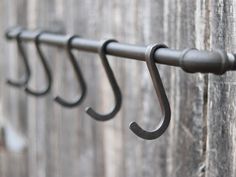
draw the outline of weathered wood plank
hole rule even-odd
[[[20,131],[25,133],[27,132],[26,115],[26,111],[27,107],[25,103],[26,99],[25,94],[18,90],[5,85],[6,78],[19,79],[19,75],[24,75],[24,67],[21,62],[20,58],[18,57],[18,53],[16,49],[15,44],[8,45],[4,40],[3,44],[1,39],[1,48],[5,50],[5,52],[1,53],[1,58],[8,58],[8,65],[1,65],[2,70],[3,68],[4,73],[1,78],[1,82],[3,87],[1,100],[3,101],[2,106],[1,119],[7,124],[13,127],[14,130]],[[11,0],[13,1],[2,1],[1,4],[2,9],[1,24],[2,26],[1,31],[2,35],[7,27],[7,26],[15,24],[21,24],[27,27],[27,19],[26,21],[27,13],[26,9],[28,1],[24,0],[17,1]],[[1,161],[4,162],[3,171],[2,177],[18,176],[21,177],[28,175],[27,168],[28,165],[27,160],[27,150],[20,153],[12,152],[8,151],[4,151]]]
[[[165,66],[158,66],[172,109],[172,119],[168,131],[160,138],[154,141],[145,141],[135,136],[128,128],[130,121],[137,121],[144,128],[149,130],[154,129],[160,116],[160,111],[151,80],[145,63],[136,61],[108,58],[123,94],[123,105],[121,110],[115,118],[107,122],[98,122],[90,118],[84,111],[84,107],[91,106],[100,113],[110,111],[114,103],[113,94],[100,60],[97,55],[75,51],[76,56],[84,74],[88,90],[86,100],[78,107],[74,109],[65,109],[53,101],[54,96],[59,95],[69,99],[73,99],[80,94],[80,89],[75,81],[75,76],[64,49],[44,46],[44,50],[53,72],[53,88],[51,93],[44,98],[27,97],[23,90],[18,90],[10,88],[4,84],[0,85],[0,98],[4,114],[11,124],[26,136],[28,141],[27,150],[17,154],[8,151],[0,152],[0,175],[4,177],[21,176],[51,177],[78,176],[88,177],[97,176],[117,177],[124,176],[131,177],[168,176],[179,177],[186,176],[190,177],[235,176],[235,124],[233,107],[235,103],[233,96],[235,92],[233,72],[221,77],[198,74],[190,75],[177,68]],[[0,3],[0,24],[6,28],[14,24],[19,24],[32,29],[38,27],[73,34],[77,34],[87,38],[99,39],[116,38],[122,42],[140,44],[165,43],[172,48],[196,47],[200,49],[219,48],[225,48],[230,51],[235,50],[235,2],[231,0],[226,1],[220,0],[211,1],[207,0],[194,1],[180,0],[139,1],[133,0],[126,1],[114,0],[110,1],[78,0],[58,1],[38,0],[9,0]],[[1,57],[5,59],[0,64],[2,69],[0,77],[2,83],[8,75],[15,79],[24,72],[17,54],[16,48],[1,40]],[[30,82],[30,87],[41,90],[45,83],[44,72],[38,59],[33,45],[27,45],[33,75]],[[0,28],[0,34],[5,32]],[[4,69],[6,64],[9,69]]]
[[[235,80],[234,73],[230,72],[223,76],[217,76],[211,75],[209,76],[208,101],[207,138],[207,170],[206,177],[218,177],[222,176],[233,177],[236,175],[235,160],[236,160],[235,151],[235,113],[234,109],[235,101],[234,97],[235,93]],[[212,12],[211,35],[211,47],[214,49],[220,48],[229,51],[234,51],[236,46],[235,27],[236,23],[235,18],[236,14],[235,9],[235,0],[223,1],[217,0],[212,2],[211,6]]]
[[[183,176],[204,176],[204,165],[205,155],[204,151],[205,145],[205,110],[205,102],[204,95],[206,91],[205,84],[205,79],[203,75],[199,74],[190,75],[185,73],[179,69],[174,69],[171,76],[172,83],[170,87],[172,92],[172,98],[174,102],[172,105],[172,123],[170,133],[170,143],[169,141],[170,148],[168,157],[170,157],[170,167],[167,176],[174,176],[178,177]],[[204,33],[195,30],[201,26],[195,21],[201,11],[194,11],[197,7],[197,1],[185,1],[175,1],[175,3],[170,2],[170,11],[171,13],[169,25],[169,30],[173,32],[169,34],[169,40],[172,47],[183,49],[189,47],[196,47],[196,36],[202,36]]]
[[[141,176],[155,176],[159,177],[167,175],[167,169],[168,165],[166,164],[167,160],[168,141],[169,135],[167,131],[163,136],[162,136],[156,141],[143,141],[142,148],[142,163]],[[143,37],[146,44],[155,43],[164,43],[164,38],[166,34],[164,30],[165,18],[165,7],[165,1],[154,1],[144,2],[146,8],[144,13],[147,15],[143,18],[144,24],[144,32]],[[143,113],[142,118],[143,116],[145,122],[143,125],[144,128],[150,130],[155,129],[159,122],[161,117],[161,114],[157,97],[156,96],[152,82],[146,66],[142,74],[143,80],[142,87],[141,85],[142,90],[141,94],[143,95]],[[170,76],[170,70],[165,66],[158,66],[159,70],[163,83],[164,87],[168,90],[168,96],[171,91],[169,88],[171,82],[169,82]]]

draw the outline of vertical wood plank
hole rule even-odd
[[[25,133],[27,132],[26,115],[26,111],[27,107],[25,103],[26,99],[25,95],[19,90],[9,86],[5,85],[5,78],[11,78],[20,79],[19,76],[24,75],[24,68],[18,55],[14,41],[10,46],[1,40],[1,48],[5,50],[5,54],[1,52],[1,58],[9,58],[9,65],[1,65],[1,69],[2,67],[4,72],[1,79],[1,84],[3,89],[1,90],[2,94],[1,99],[2,105],[1,118],[5,123],[12,127],[14,131]],[[17,24],[27,26],[27,19],[26,21],[27,13],[26,9],[27,5],[27,0],[13,1],[2,1],[1,4],[3,16],[1,16],[2,20],[1,21],[2,28],[1,29],[1,34],[4,34],[6,28],[10,25]],[[27,162],[27,151],[15,152],[5,151],[1,160],[4,164],[2,177],[15,176],[23,177],[28,175],[27,170],[28,163]]]
[[[219,76],[209,75],[209,84],[208,93],[209,97],[208,102],[208,118],[207,125],[208,129],[207,136],[207,170],[206,177],[217,176],[227,176],[231,177],[235,176],[236,172],[235,163],[236,158],[235,153],[235,110],[234,112],[235,99],[233,99],[235,94],[235,79],[233,72],[230,72],[223,76]],[[216,0],[211,3],[211,7],[212,11],[211,14],[212,18],[211,29],[211,47],[214,49],[219,48],[224,49],[228,51],[235,51],[236,42],[235,33],[235,1],[226,1]]]
[[[113,94],[98,55],[74,51],[80,64],[86,80],[88,90],[86,99],[81,106],[71,109],[65,109],[53,101],[54,96],[60,95],[71,100],[81,93],[64,49],[44,46],[43,47],[53,72],[54,85],[51,93],[44,98],[27,97],[23,90],[16,90],[0,84],[0,99],[3,109],[3,119],[7,119],[15,128],[28,137],[28,149],[18,154],[6,151],[0,153],[0,175],[4,177],[19,176],[25,177],[30,176],[47,177],[82,176],[87,177],[104,176],[115,177],[124,176],[133,177],[150,176],[196,177],[235,176],[235,130],[234,96],[235,92],[233,72],[228,73],[224,76],[205,75],[199,74],[190,75],[177,68],[166,66],[158,66],[172,109],[172,119],[168,131],[161,137],[154,141],[145,141],[135,136],[128,128],[128,124],[132,121],[136,121],[146,129],[150,130],[154,128],[158,122],[160,112],[158,104],[148,71],[144,62],[121,60],[115,60],[109,56],[109,62],[114,72],[123,94],[123,106],[115,118],[107,122],[98,122],[90,118],[84,111],[85,107],[91,106],[99,112],[108,112],[114,104]],[[60,0],[43,1],[35,0],[10,0],[0,2],[0,24],[5,27],[17,24],[33,29],[37,27],[59,31],[64,33],[77,34],[87,38],[98,39],[116,38],[121,42],[138,44],[165,43],[170,47],[181,49],[189,47],[196,47],[200,49],[221,48],[231,51],[235,51],[235,2],[231,0],[201,0],[197,1],[177,0],[141,1],[131,0],[127,1],[71,0],[66,1]],[[15,78],[24,73],[15,47],[1,40],[1,57],[5,59],[0,64],[2,69],[0,77],[2,84],[6,75]],[[45,84],[43,70],[35,52],[34,46],[30,44],[27,48],[33,73],[29,86],[40,90]],[[0,34],[5,32],[0,28]]]
[[[169,142],[170,148],[168,157],[170,157],[170,165],[167,176],[204,176],[205,146],[205,97],[206,87],[205,78],[203,75],[199,74],[190,75],[185,73],[179,69],[173,69],[171,77],[172,83],[170,87],[173,94],[171,98],[173,99],[172,108],[172,123],[170,129],[170,138]],[[189,47],[194,47],[197,45],[195,41],[197,37],[202,35],[202,32],[195,30],[201,26],[196,21],[199,11],[196,11],[197,5],[197,1],[180,1],[178,0],[170,4],[170,11],[172,12],[169,18],[169,30],[173,32],[169,34],[169,38],[168,40],[173,48],[183,49]]]

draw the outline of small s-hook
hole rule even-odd
[[[44,55],[41,48],[40,47],[40,41],[39,39],[42,34],[47,33],[45,32],[38,32],[35,38],[35,44],[37,51],[38,54],[42,64],[45,71],[48,84],[46,88],[44,90],[40,91],[36,91],[31,89],[27,86],[25,89],[25,92],[31,95],[39,97],[39,96],[43,96],[47,94],[50,91],[52,83],[52,76],[50,68]]]
[[[100,121],[104,121],[112,119],[118,112],[120,109],[122,102],[122,97],[121,92],[114,75],[112,70],[107,59],[106,54],[106,48],[109,43],[113,42],[117,42],[117,41],[113,39],[109,39],[109,40],[104,41],[101,43],[101,47],[98,50],[99,55],[104,68],[110,84],[112,88],[115,98],[115,105],[111,112],[106,114],[100,114],[94,111],[91,107],[87,107],[86,110],[86,111],[90,116],[96,120]]]
[[[86,84],[82,73],[79,65],[72,51],[72,47],[71,42],[72,44],[73,39],[80,37],[76,35],[73,36],[69,37],[68,41],[67,42],[67,52],[72,66],[76,76],[78,82],[81,88],[81,92],[82,92],[80,97],[74,101],[67,101],[59,96],[56,96],[54,100],[58,103],[65,107],[72,108],[80,104],[81,104],[84,99],[86,95]]]
[[[144,139],[151,140],[155,139],[161,136],[166,130],[169,124],[171,116],[171,112],[169,102],[165,92],[165,90],[157,68],[155,64],[155,58],[154,60],[155,51],[159,49],[160,48],[166,48],[168,47],[162,44],[157,44],[153,45],[148,46],[145,54],[145,58],[148,69],[150,73],[151,78],[158,98],[163,115],[160,123],[154,131],[147,131],[141,128],[136,122],[132,122],[130,125],[130,130],[138,136]]]
[[[9,79],[7,80],[7,84],[12,85],[10,86],[19,87],[17,88],[25,86],[28,82],[30,78],[31,73],[29,65],[27,56],[23,45],[22,44],[21,35],[24,31],[24,29],[20,28],[19,27],[19,31],[16,37],[17,46],[19,51],[20,56],[21,55],[20,59],[21,58],[24,64],[25,70],[25,78],[23,80],[15,81]],[[10,31],[8,31],[6,35],[7,36]]]

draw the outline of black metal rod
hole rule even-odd
[[[168,65],[181,67],[185,71],[191,73],[199,72],[204,73],[224,74],[227,71],[236,70],[236,55],[231,53],[227,53],[222,50],[218,50],[210,52],[208,51],[200,51],[196,49],[192,48],[183,50],[176,50],[168,48],[160,48],[155,53],[155,59],[156,63]],[[128,44],[114,42],[107,45],[106,51],[108,55],[143,61],[145,61],[145,56],[146,46],[140,46]],[[93,40],[81,38],[75,38],[71,44],[72,48],[87,52],[97,53],[100,46],[100,41]],[[56,46],[66,47],[68,38],[68,35],[64,35],[49,33],[43,33],[39,39],[40,43]],[[28,41],[34,41],[38,31],[32,31],[26,30],[20,36],[21,40]],[[12,28],[6,32],[6,38],[10,40],[16,38],[20,28]]]

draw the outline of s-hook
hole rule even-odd
[[[104,41],[101,43],[101,47],[98,50],[102,64],[104,68],[110,84],[112,88],[115,98],[115,105],[111,112],[106,114],[100,114],[95,112],[91,107],[87,107],[86,110],[86,111],[90,116],[96,120],[100,121],[104,121],[109,120],[115,116],[120,109],[122,102],[122,97],[121,92],[114,75],[112,70],[107,59],[106,54],[106,48],[109,43],[113,42],[117,42],[116,40],[112,39]]]
[[[170,121],[171,113],[169,102],[167,97],[165,91],[160,75],[156,66],[154,57],[155,51],[159,49],[160,48],[166,48],[168,47],[162,44],[155,44],[153,45],[149,45],[146,50],[145,54],[145,58],[147,66],[151,76],[156,93],[157,94],[160,105],[163,115],[160,123],[154,131],[147,131],[141,128],[136,122],[132,122],[130,125],[130,130],[138,136],[144,139],[151,140],[155,139],[161,136],[166,130],[168,126]]]
[[[77,80],[81,88],[81,92],[82,92],[80,97],[74,101],[67,101],[59,96],[58,96],[54,99],[55,101],[63,106],[70,108],[74,107],[78,105],[82,102],[86,95],[86,84],[82,73],[80,69],[80,67],[72,51],[72,46],[71,44],[74,39],[80,36],[74,35],[70,37],[69,38],[67,42],[67,52],[72,66],[77,78]]]
[[[50,91],[52,83],[52,77],[50,69],[45,57],[40,47],[40,43],[39,39],[42,34],[46,32],[38,32],[35,38],[35,44],[37,51],[38,54],[41,61],[46,74],[46,76],[48,83],[47,87],[44,90],[40,91],[35,91],[31,89],[27,86],[25,89],[25,92],[31,95],[39,97],[40,96],[42,96],[46,94]]]
[[[29,65],[25,50],[24,51],[24,46],[22,44],[21,35],[24,30],[25,29],[19,28],[19,31],[17,35],[16,36],[17,45],[19,52],[21,56],[20,58],[21,58],[24,64],[25,70],[25,78],[23,80],[15,81],[8,79],[7,82],[9,85],[16,87],[21,87],[25,86],[28,82],[30,78],[30,76],[31,74]],[[10,31],[10,30],[6,33],[7,36]]]

